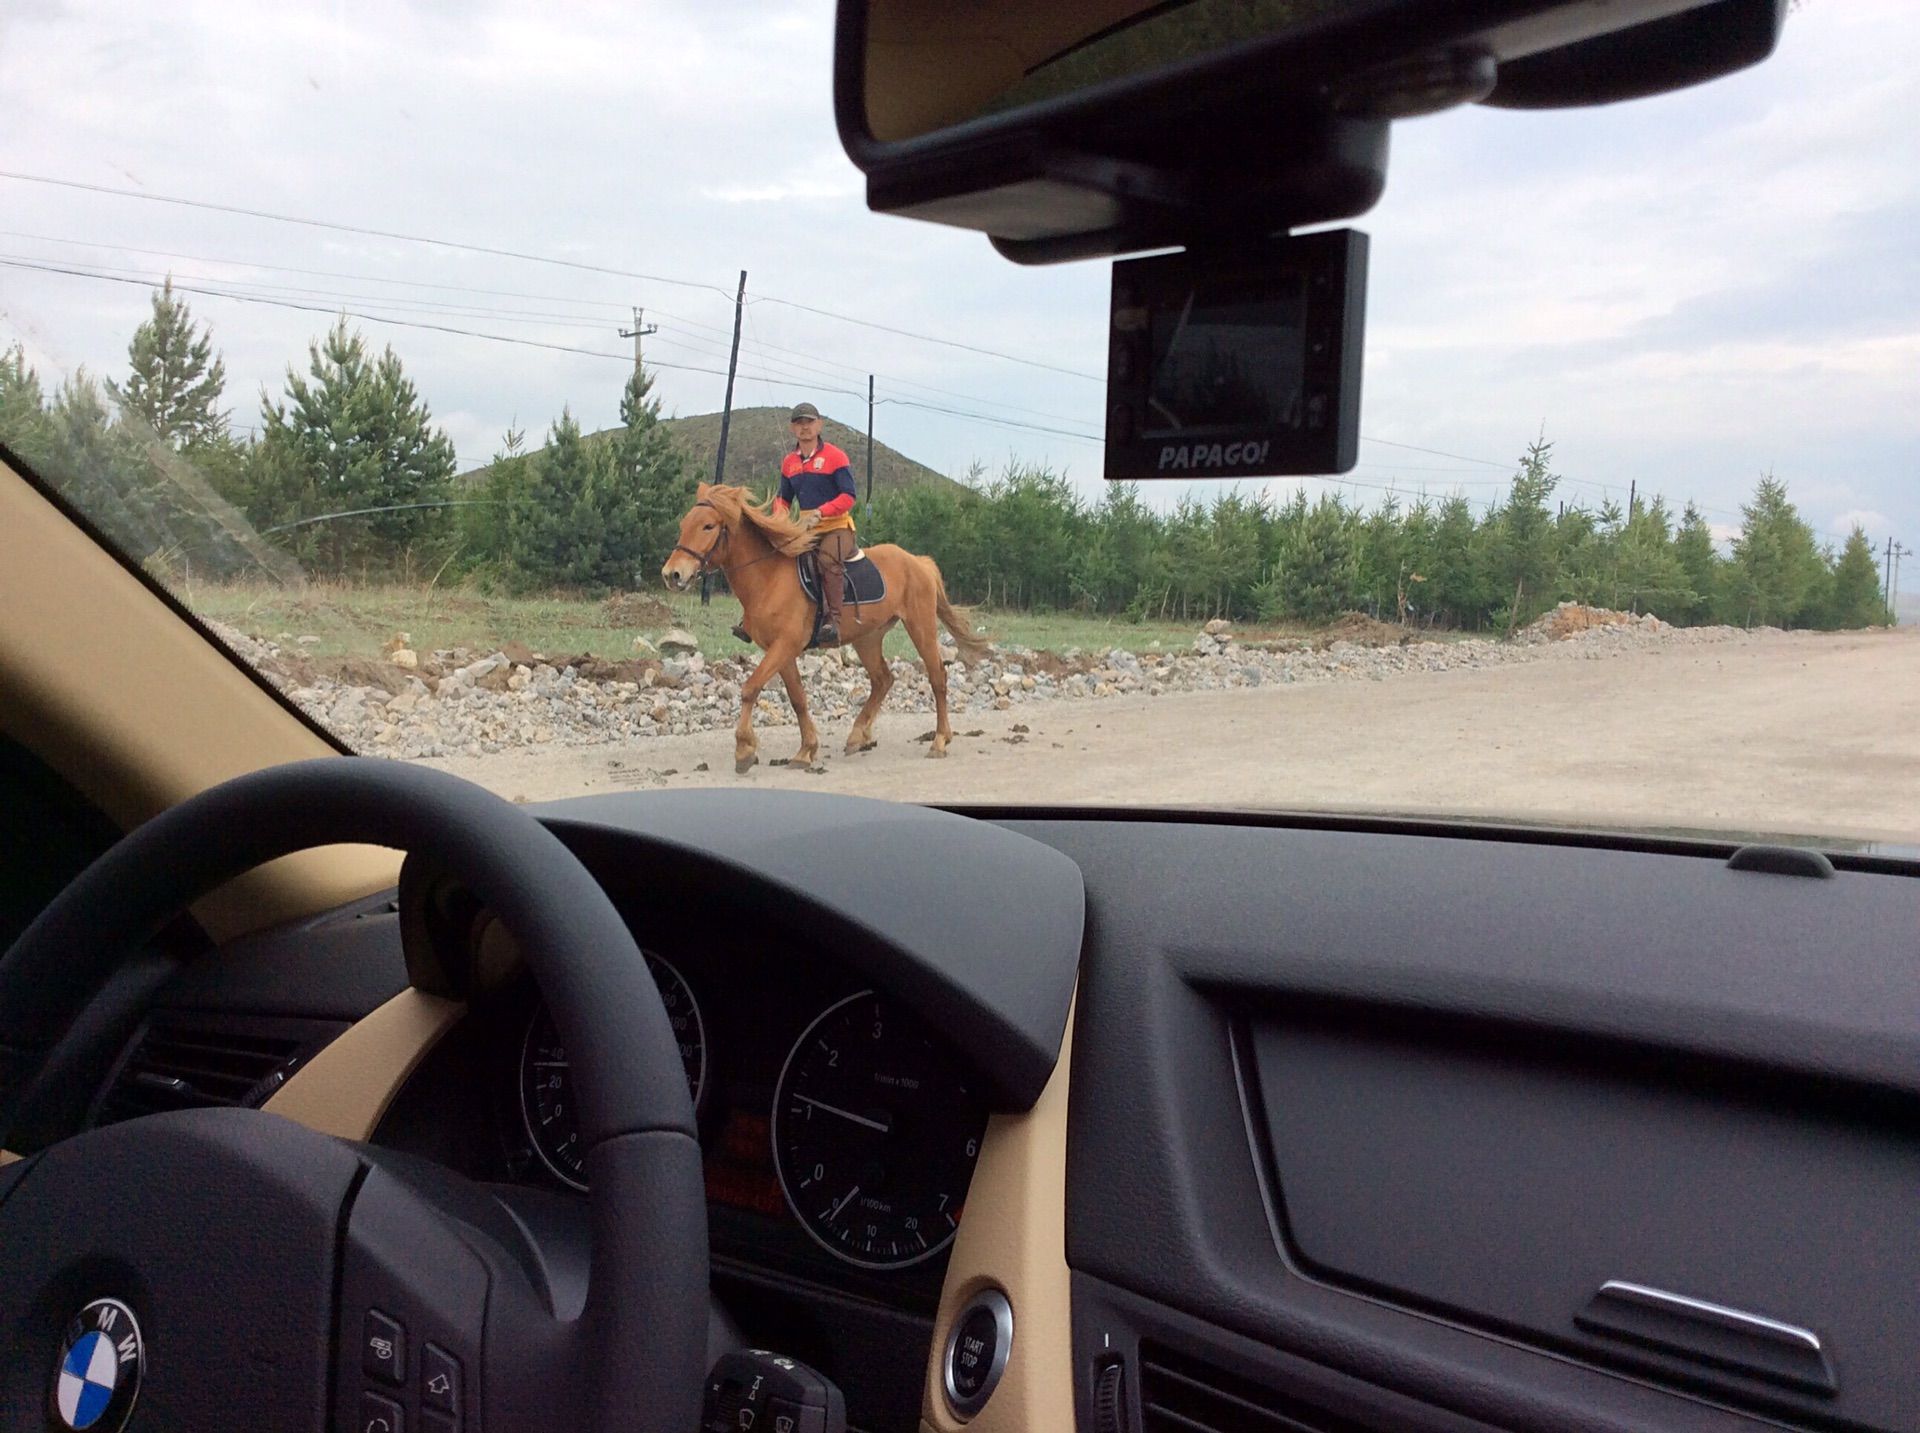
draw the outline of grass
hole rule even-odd
[[[319,639],[302,647],[316,656],[373,656],[396,634],[406,632],[416,650],[465,647],[485,653],[514,640],[548,656],[591,654],[609,658],[629,657],[636,634],[654,638],[669,626],[681,626],[696,635],[704,651],[721,656],[748,650],[728,632],[741,613],[735,598],[720,593],[703,609],[696,595],[650,593],[623,599],[628,608],[642,598],[659,599],[671,613],[671,620],[636,623],[602,599],[559,596],[503,597],[468,589],[394,584],[366,586],[311,584],[301,592],[267,585],[195,585],[179,593],[194,612],[290,648],[302,635]],[[973,620],[1000,644],[1057,652],[1076,648],[1091,652],[1116,647],[1140,652],[1187,647],[1198,623],[1136,623],[1088,614],[975,611]],[[1246,638],[1303,637],[1304,628],[1239,629]],[[904,632],[897,628],[888,637],[889,655],[914,655]]]

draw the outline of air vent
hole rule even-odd
[[[1141,1406],[1145,1433],[1386,1433],[1383,1428],[1360,1422],[1255,1381],[1235,1375],[1146,1341],[1140,1347]]]
[[[99,1126],[158,1112],[201,1107],[256,1107],[263,1103],[291,1074],[347,1027],[333,1022],[189,1012],[156,1012],[140,1027],[96,1107],[93,1122]]]

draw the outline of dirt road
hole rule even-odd
[[[1396,676],[1383,680],[1092,701],[1054,701],[955,722],[961,732],[947,761],[929,761],[916,737],[930,721],[902,712],[881,717],[879,749],[849,758],[837,750],[845,732],[823,730],[824,769],[813,772],[767,764],[792,752],[792,727],[762,731],[762,764],[743,779],[733,776],[731,733],[659,738],[617,747],[547,748],[431,761],[514,799],[541,800],[610,789],[745,783],[933,802],[1186,804],[1446,813],[1550,821],[1844,836],[1920,844],[1920,630],[1835,635],[1782,634],[1705,646],[1674,646],[1583,660],[1575,653],[1518,666]]]

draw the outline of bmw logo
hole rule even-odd
[[[98,1299],[87,1305],[66,1328],[52,1391],[53,1428],[92,1431],[96,1433],[118,1433],[136,1401],[144,1365],[144,1349],[138,1325],[129,1307],[115,1299]]]

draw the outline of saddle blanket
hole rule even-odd
[[[862,552],[845,564],[844,602],[848,605],[874,603],[882,600],[886,594],[884,575],[875,563]],[[798,559],[800,580],[807,597],[817,605],[820,600],[820,581],[818,567],[813,554],[808,552]]]

